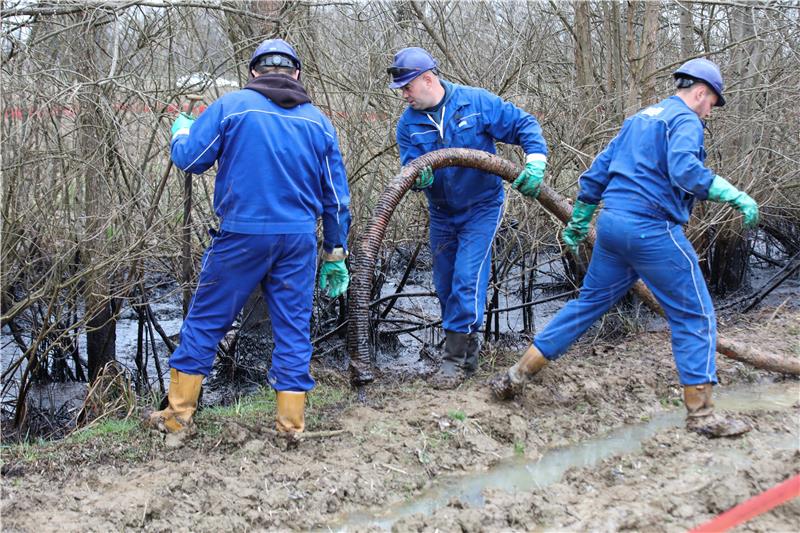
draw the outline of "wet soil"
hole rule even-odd
[[[142,529],[157,531],[335,530],[362,531],[380,529],[377,520],[405,501],[420,497],[452,477],[471,475],[512,459],[534,461],[548,452],[683,409],[667,332],[633,334],[613,344],[585,339],[561,359],[543,370],[519,400],[502,404],[491,399],[484,381],[519,355],[484,349],[480,373],[454,391],[431,390],[423,379],[386,378],[369,389],[366,404],[359,403],[351,392],[320,408],[310,405],[307,431],[345,430],[290,445],[268,433],[273,421],[232,417],[199,424],[200,431],[181,448],[169,449],[159,437],[138,428],[126,442],[89,441],[52,447],[45,453],[4,452],[2,487],[2,526],[4,531],[107,530]],[[481,504],[455,499],[430,512],[402,517],[391,526],[395,531],[597,530],[683,531],[800,472],[800,397],[789,407],[749,410],[740,414],[755,430],[736,440],[710,440],[670,426],[643,440],[640,450],[615,455],[590,466],[569,469],[557,482],[537,489],[485,489]],[[800,357],[800,309],[788,305],[747,315],[721,327],[728,336],[790,357]],[[720,390],[768,385],[800,391],[798,380],[756,370],[719,356]],[[800,499],[796,499],[743,525],[742,531],[796,531],[800,522]],[[347,389],[344,377],[318,370],[317,377],[328,389]]]

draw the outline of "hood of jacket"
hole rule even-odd
[[[304,103],[312,102],[301,82],[283,74],[273,73],[269,73],[257,77],[249,81],[244,88],[255,91],[263,95],[281,107],[286,108],[292,108]]]

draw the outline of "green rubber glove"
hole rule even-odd
[[[538,196],[540,189],[540,185],[543,179],[546,166],[546,161],[540,160],[536,160],[527,163],[522,171],[512,184],[512,188],[519,190],[523,195],[534,198]]]
[[[327,260],[322,265],[320,275],[319,288],[324,291],[327,289],[328,296],[335,298],[343,294],[347,291],[349,284],[349,274],[344,259],[339,260]]]
[[[434,180],[433,170],[431,166],[427,166],[420,172],[412,188],[412,189],[417,191],[422,190],[431,186]]]
[[[717,175],[712,182],[708,194],[708,200],[716,202],[727,203],[735,207],[742,213],[744,220],[744,227],[751,228],[757,225],[759,218],[759,211],[758,204],[747,194],[739,190],[723,178]]]
[[[171,128],[172,136],[173,140],[178,134],[188,134],[190,128],[192,124],[196,119],[195,117],[186,113],[180,113],[174,122]]]
[[[578,248],[580,244],[586,237],[589,231],[589,227],[593,214],[597,207],[597,204],[588,204],[576,199],[570,221],[562,233],[562,239],[568,246],[574,255],[578,256]]]

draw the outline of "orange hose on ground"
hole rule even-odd
[[[751,498],[692,530],[688,533],[715,533],[725,531],[754,517],[762,514],[793,498],[800,496],[800,474],[791,478],[758,495]]]

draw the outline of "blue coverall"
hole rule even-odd
[[[319,217],[323,220],[323,248],[329,252],[336,246],[346,247],[350,221],[348,185],[335,131],[329,120],[312,103],[302,103],[291,108],[281,107],[261,93],[246,88],[226,95],[207,108],[192,125],[189,134],[175,136],[171,147],[173,162],[184,171],[200,174],[218,162],[214,193],[214,208],[221,223],[203,257],[198,287],[181,330],[181,343],[170,359],[171,367],[188,374],[209,375],[219,342],[227,332],[252,290],[261,286],[270,314],[275,346],[268,380],[277,391],[306,391],[313,388],[314,381],[309,372],[311,353],[310,328],[317,253],[316,224]]]
[[[482,326],[488,280],[490,272],[492,242],[503,217],[504,192],[501,177],[476,169],[447,167],[435,170],[433,185],[425,189],[429,204],[431,245],[434,284],[441,307],[444,330],[470,334]],[[434,111],[418,111],[408,107],[397,124],[397,140],[403,165],[424,154],[442,148],[472,148],[496,154],[495,141],[521,145],[528,155],[546,160],[547,150],[540,125],[534,117],[486,90],[442,81],[446,95]]]
[[[578,199],[589,204],[604,203],[596,224],[597,239],[579,297],[567,303],[541,333],[535,336],[533,344],[548,360],[556,359],[623,296],[639,277],[649,287],[665,311],[671,329],[673,354],[682,386],[717,382],[715,361],[716,323],[714,308],[694,250],[681,228],[688,220],[695,201],[706,199],[715,174],[704,165],[703,122],[678,96],[672,96],[628,118],[619,133],[580,178]]]

